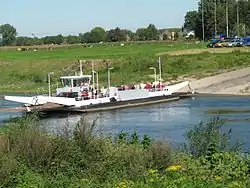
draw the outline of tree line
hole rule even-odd
[[[118,27],[108,30],[107,31],[100,27],[96,27],[85,33],[81,33],[78,35],[74,35],[64,36],[60,34],[55,36],[47,36],[39,38],[34,35],[32,36],[34,37],[17,36],[18,33],[15,27],[9,24],[5,24],[0,26],[0,44],[5,46],[9,45],[24,46],[48,44],[66,44],[89,43],[112,42],[135,41],[143,41],[158,40],[177,39],[180,35],[181,29],[177,28],[167,29],[157,29],[154,24],[150,24],[145,28],[138,28],[135,33],[126,29],[122,29]],[[175,32],[174,39],[171,33]]]
[[[250,34],[250,1],[246,0],[201,0],[198,4],[198,11],[190,11],[186,13],[185,18],[183,29],[187,31],[195,31],[195,36],[203,40],[203,24],[204,26],[204,38],[209,39],[213,37],[217,34],[222,34],[227,35],[227,24],[228,26],[228,36],[244,36]]]
[[[250,34],[250,1],[246,0],[201,0],[198,4],[198,10],[186,12],[183,27],[174,29],[157,29],[153,23],[144,28],[138,28],[135,32],[117,27],[113,29],[107,30],[107,31],[100,27],[96,27],[85,33],[81,33],[78,35],[74,35],[64,36],[60,34],[55,36],[47,36],[39,38],[35,36],[33,37],[17,36],[18,33],[15,27],[9,24],[0,25],[0,45],[16,45],[21,46],[30,45],[53,44],[65,44],[88,43],[111,42],[134,41],[166,40],[173,39],[175,40],[184,37],[186,32],[195,31],[195,36],[200,39],[208,39],[212,38],[217,34],[222,34],[232,36],[238,35],[243,36]],[[175,35],[171,35],[173,31]]]

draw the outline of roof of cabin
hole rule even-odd
[[[74,80],[79,79],[86,78],[90,78],[93,76],[89,75],[83,75],[81,76],[63,76],[59,78],[62,79],[76,79]]]

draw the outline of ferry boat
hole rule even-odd
[[[131,88],[125,88],[113,87],[103,88],[99,89],[98,78],[96,80],[96,84],[94,81],[95,76],[95,72],[92,68],[92,75],[82,75],[82,66],[80,63],[80,75],[70,76],[65,76],[59,77],[62,83],[62,87],[56,89],[55,96],[51,96],[39,95],[30,97],[22,96],[4,96],[5,100],[17,102],[24,104],[28,112],[34,109],[39,106],[39,110],[44,112],[56,110],[57,111],[85,111],[86,109],[101,108],[105,110],[105,107],[112,106],[112,108],[118,108],[122,106],[128,106],[146,103],[150,102],[154,103],[170,99],[171,98],[177,98],[173,94],[179,90],[189,85],[189,81],[185,81],[180,83],[168,86],[164,86],[161,82],[155,82],[149,87],[145,84],[139,84]]]

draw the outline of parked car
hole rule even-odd
[[[227,47],[231,39],[229,38],[221,40],[219,42],[215,44],[215,47]]]
[[[218,39],[213,39],[211,40],[210,41],[207,45],[208,48],[214,48],[215,47],[215,43],[216,44],[221,41]]]
[[[247,37],[243,38],[243,45],[248,46],[250,46],[250,37]]]
[[[239,38],[231,40],[228,44],[228,47],[241,47],[245,44],[244,43],[243,39],[240,39]]]

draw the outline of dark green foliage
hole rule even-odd
[[[58,135],[52,135],[45,132],[37,123],[37,116],[35,115],[25,117],[11,121],[1,128],[0,135],[1,142],[8,139],[8,150],[1,150],[0,144],[0,187],[85,187],[163,187],[244,187],[248,181],[248,165],[249,161],[247,155],[243,155],[228,149],[229,134],[225,134],[219,131],[223,125],[223,121],[217,118],[207,123],[202,123],[187,133],[189,140],[189,146],[192,146],[191,154],[183,154],[177,151],[174,154],[169,144],[163,141],[152,141],[148,135],[141,138],[135,130],[132,134],[122,132],[118,134],[113,138],[104,135],[96,133],[95,121],[91,123],[87,121],[84,117],[80,120],[73,131],[67,128]]]
[[[97,183],[104,182],[111,180],[115,181],[121,179],[134,180],[142,180],[147,169],[154,163],[154,159],[159,155],[152,152],[151,139],[146,135],[141,140],[136,131],[132,134],[126,136],[118,135],[115,140],[104,136],[99,136],[94,133],[95,123],[88,123],[83,117],[71,134],[68,130],[58,136],[49,135],[37,126],[35,115],[34,117],[26,116],[28,117],[8,123],[1,131],[9,141],[10,153],[4,153],[0,158],[3,164],[1,168],[2,178],[0,185],[5,184],[22,185],[26,184],[40,187],[39,180],[47,187],[54,187],[69,186],[71,182],[85,178],[93,181]],[[7,175],[8,174],[13,174],[13,179]],[[169,149],[168,152],[169,157],[171,152]],[[12,155],[12,159],[6,156]],[[170,160],[168,158],[163,160]]]
[[[2,24],[4,25],[0,25],[0,36],[1,34],[0,42],[0,46],[4,46],[11,45],[13,44],[16,38],[17,33],[16,28],[15,29],[12,25],[8,24]]]
[[[235,148],[230,148],[231,129],[230,128],[227,132],[223,132],[222,129],[225,121],[219,118],[214,118],[212,121],[208,122],[202,122],[191,130],[186,133],[187,143],[187,147],[193,156],[203,156],[205,155],[210,156],[215,153],[219,151],[224,151],[232,149],[237,149]]]
[[[249,8],[250,4],[249,1],[239,0],[238,5],[237,4],[237,0],[216,1],[213,0],[203,0],[198,3],[198,11],[191,11],[187,12],[185,17],[184,28],[188,31],[195,31],[196,36],[202,40],[203,35],[202,30],[202,9],[204,12],[204,29],[205,39],[209,39],[214,37],[215,33],[220,34],[224,34],[226,37],[226,7],[228,7],[228,17],[229,35],[231,36],[238,35],[242,36],[249,35],[250,22],[249,17]],[[239,8],[239,24],[237,27],[237,5]],[[215,9],[216,11],[216,32],[215,29]],[[215,8],[215,1],[217,3]],[[201,6],[203,1],[203,7]]]

